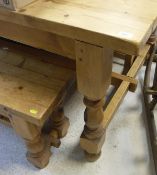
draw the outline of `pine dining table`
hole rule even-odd
[[[143,49],[147,46],[147,42],[151,35],[155,30],[157,26],[157,0],[82,0],[37,0],[22,8],[13,11],[0,7],[0,37],[6,38],[27,45],[61,55],[67,58],[76,61],[77,90],[84,96],[84,102],[86,109],[84,114],[85,120],[85,124],[84,129],[81,135],[80,142],[81,147],[85,152],[87,159],[92,161],[98,159],[101,153],[101,150],[105,140],[106,129],[113,116],[110,114],[113,114],[118,105],[118,103],[113,101],[109,110],[105,113],[103,109],[106,93],[111,83],[112,70],[113,54],[116,51],[130,55],[139,56],[143,53]],[[128,89],[129,85],[126,81],[125,88]],[[124,96],[126,91],[122,92],[121,96]],[[117,99],[122,98],[117,96]]]

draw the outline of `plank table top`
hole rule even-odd
[[[77,40],[100,46],[108,46],[115,50],[124,51],[131,54],[138,54],[140,49],[146,42],[150,35],[155,29],[157,26],[157,0],[138,0],[134,1],[130,0],[113,0],[115,1],[107,0],[38,0],[24,8],[17,11],[10,11],[0,7],[0,20],[3,20],[22,25],[33,28],[39,29],[45,31],[51,32],[59,35],[68,37]]]
[[[43,125],[45,121],[60,104],[64,100],[69,88],[75,80],[75,75],[74,71],[68,68],[68,62],[64,58],[60,57],[57,58],[56,55],[52,54],[29,47],[21,45],[1,39],[0,42],[0,99],[0,111],[1,115],[9,118],[11,116],[17,116],[37,125]],[[60,65],[60,61],[64,63],[64,67]]]

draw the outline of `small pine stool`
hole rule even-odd
[[[59,147],[60,143],[60,139],[66,135],[69,125],[69,120],[64,115],[63,106],[65,97],[71,93],[75,83],[75,73],[71,68],[72,62],[58,56],[36,49],[1,39],[0,42],[0,109],[1,121],[6,123],[9,121],[15,130],[25,141],[27,149],[27,160],[40,169],[48,164],[51,154],[50,150],[51,146]]]

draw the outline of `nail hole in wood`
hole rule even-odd
[[[85,52],[82,50],[84,49],[79,50],[81,51],[81,53]]]
[[[82,61],[82,58],[79,58],[79,61]]]
[[[24,88],[21,86],[19,86],[18,89],[21,90]]]
[[[69,14],[65,14],[64,17],[69,17]]]

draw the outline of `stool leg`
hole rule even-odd
[[[30,123],[19,117],[16,117],[14,116],[10,118],[11,123],[16,132],[24,139],[27,147],[27,152],[26,156],[29,162],[30,162],[35,166],[38,168],[43,168],[49,163],[49,159],[51,155],[50,146],[48,139],[43,135],[41,133],[41,129],[35,125]]]
[[[67,133],[69,126],[69,120],[68,118],[64,116],[64,111],[62,107],[60,107],[52,113],[51,119],[52,125],[52,129],[50,133],[51,143],[51,145],[58,148],[60,146],[61,142],[60,143],[60,138],[63,138]]]

